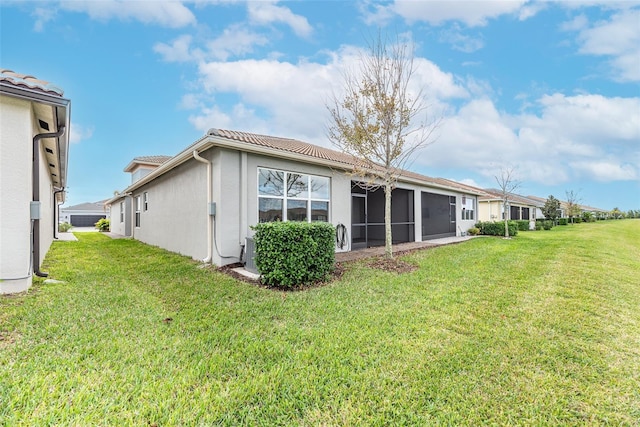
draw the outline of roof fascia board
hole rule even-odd
[[[70,100],[59,96],[27,88],[15,86],[15,85],[3,82],[0,82],[0,93],[10,96],[55,106],[68,107],[70,104]]]

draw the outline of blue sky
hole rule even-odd
[[[213,127],[294,138],[328,147],[326,100],[340,89],[341,71],[357,63],[358,54],[378,28],[415,44],[416,88],[422,87],[432,115],[443,117],[436,142],[419,152],[410,168],[419,173],[461,181],[484,188],[497,186],[494,178],[502,167],[513,167],[521,184],[519,194],[565,199],[566,191],[578,192],[581,203],[605,209],[640,209],[640,2],[590,1],[385,1],[195,1],[173,2],[149,1],[1,1],[0,6],[1,31],[0,66],[39,77],[61,87],[72,102],[72,128],[67,205],[108,198],[129,184],[130,177],[122,171],[133,157],[143,155],[175,155]]]

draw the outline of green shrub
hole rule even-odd
[[[102,232],[106,232],[110,231],[110,220],[105,218],[101,218],[99,221],[94,224],[97,229]]]
[[[568,219],[566,218],[559,218],[558,221],[558,225],[564,225],[564,226],[568,225]]]
[[[479,222],[474,226],[480,230],[480,234],[484,235],[503,236],[505,235],[504,221],[494,222],[487,221],[489,222]],[[516,236],[518,232],[518,227],[516,221],[509,221],[509,236]]]
[[[480,233],[480,229],[476,227],[473,227],[469,229],[468,228],[467,233],[470,235],[474,236],[479,234]]]
[[[58,225],[58,231],[61,232],[68,232],[72,227],[72,225],[66,222],[64,222]]]
[[[519,231],[528,231],[529,229],[529,220],[516,220],[517,227]]]
[[[333,270],[335,258],[334,247],[335,230],[331,224],[318,222],[313,223],[299,222],[272,222],[259,224],[253,227],[256,232],[254,237],[256,246],[256,266],[262,275],[262,279],[265,284],[290,289],[303,285],[326,280]]]
[[[580,217],[575,217],[574,219],[574,223],[580,223],[582,222],[582,218]]]
[[[550,230],[553,226],[553,221],[549,220],[545,220],[544,222],[543,220],[543,226],[544,230]]]
[[[543,223],[540,221],[536,221],[535,225],[535,229],[538,231],[542,230],[543,228]]]

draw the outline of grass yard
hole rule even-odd
[[[0,298],[0,426],[58,425],[135,425],[139,426],[248,425],[348,426],[353,425],[640,425],[640,219],[556,227],[550,231],[522,232],[514,239],[478,238],[464,243],[411,253],[402,259],[419,267],[416,271],[403,275],[371,269],[363,262],[351,265],[339,281],[306,291],[285,293],[260,288],[199,267],[192,260],[130,240],[111,240],[97,233],[77,234],[80,242],[55,242],[41,270],[66,283],[45,285],[38,281],[27,295]]]

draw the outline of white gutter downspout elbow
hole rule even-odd
[[[211,205],[212,201],[212,166],[211,162],[202,157],[198,154],[197,150],[193,150],[193,155],[194,159],[200,162],[207,164],[207,209]],[[212,260],[213,245],[212,226],[213,217],[207,213],[207,257],[201,260],[204,263],[210,263]]]

